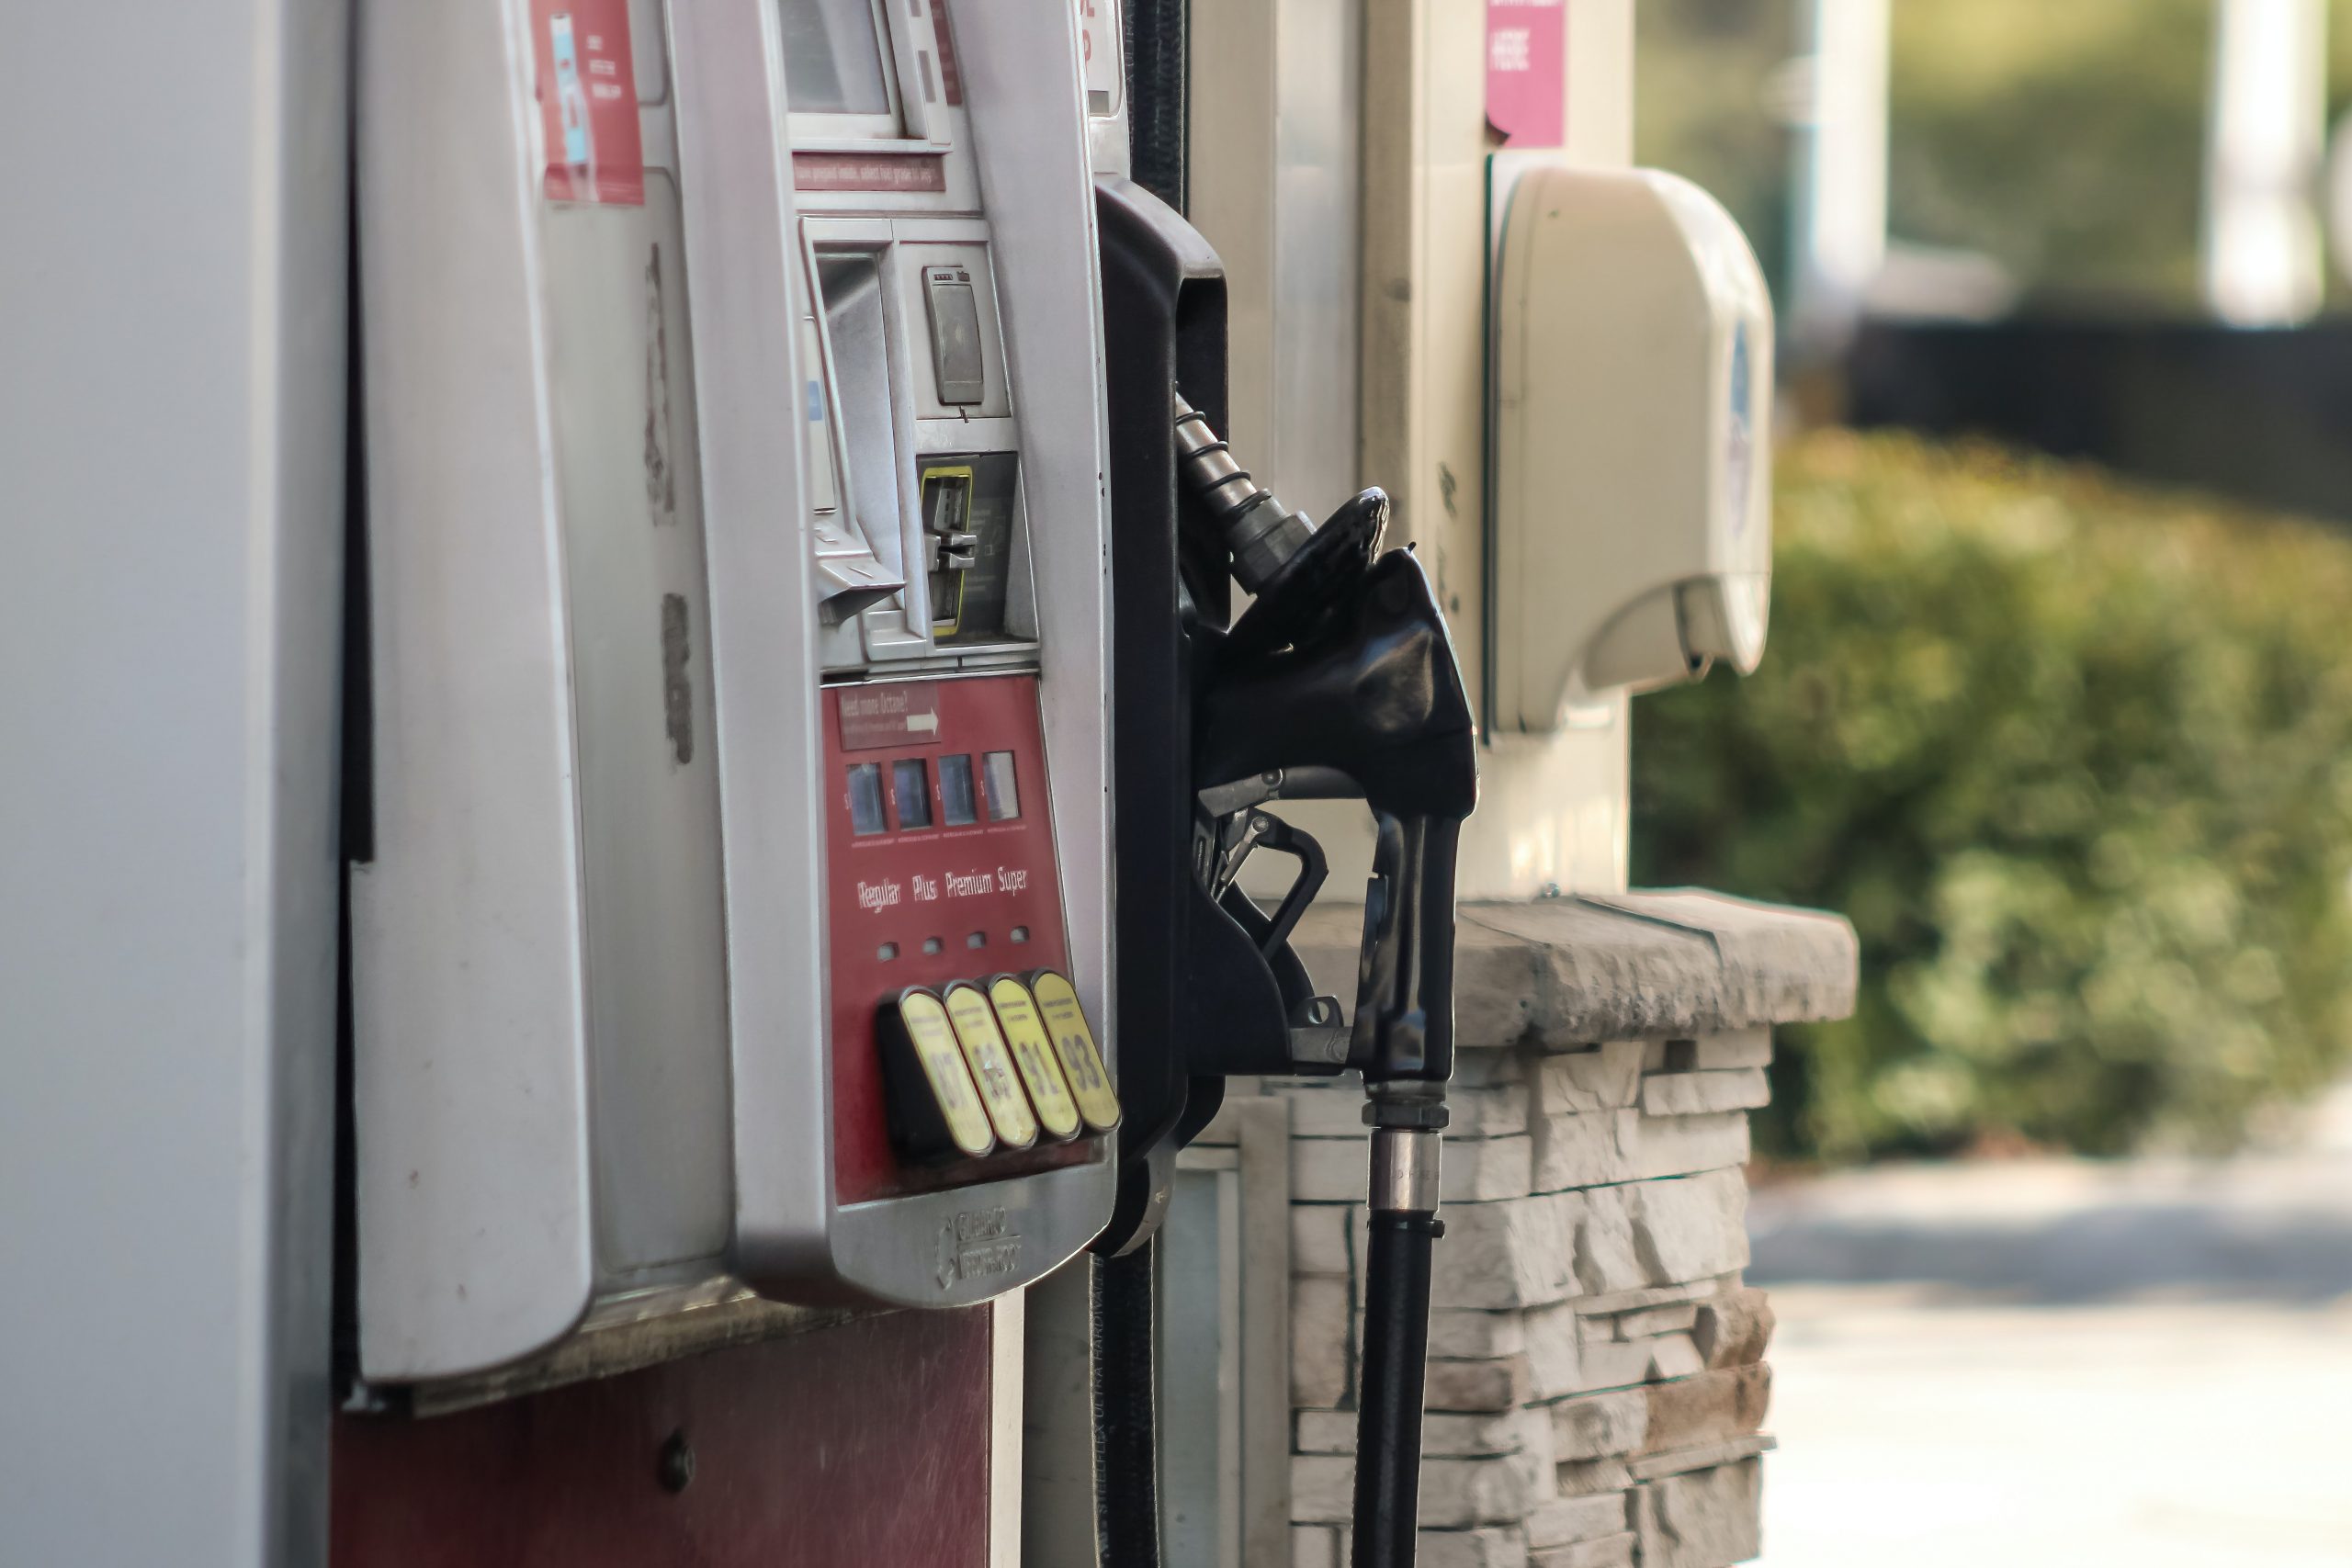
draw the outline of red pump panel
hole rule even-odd
[[[781,1564],[983,1568],[988,1560],[991,1317],[988,1307],[879,1315],[800,1337],[697,1357],[473,1410],[420,1420],[348,1416],[337,1417],[332,1462],[332,1568],[777,1568]],[[681,1465],[664,1450],[692,1452],[692,1478],[679,1487]]]
[[[1067,950],[1035,674],[880,682],[828,689],[825,719],[830,967],[836,1201],[846,1203],[996,1179],[1102,1156],[1101,1138],[933,1167],[902,1164],[888,1140],[885,1088],[874,1026],[878,1004],[906,988],[1037,968],[1067,969]]]

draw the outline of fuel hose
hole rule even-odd
[[[1415,1561],[1419,1465],[1433,1245],[1443,1230],[1437,1216],[1440,1134],[1431,1128],[1377,1127],[1374,1132],[1363,1361],[1359,1402],[1352,1568],[1408,1568]]]

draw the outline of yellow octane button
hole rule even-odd
[[[901,994],[897,1010],[936,1110],[941,1129],[955,1151],[974,1158],[989,1153],[995,1144],[990,1122],[950,1021],[948,1009],[937,996],[919,989]]]
[[[988,995],[1002,1033],[1040,1122],[1048,1136],[1063,1141],[1078,1134],[1081,1118],[1036,1007],[1026,987],[1014,976],[1001,976],[989,983]]]
[[[987,998],[975,986],[958,981],[944,992],[946,1010],[979,1093],[981,1102],[1001,1145],[1008,1149],[1025,1149],[1036,1142],[1039,1123],[1017,1078],[1010,1053]]]
[[[1029,988],[1046,1025],[1084,1122],[1094,1133],[1107,1132],[1117,1125],[1122,1112],[1101,1055],[1075,989],[1068,979],[1055,971],[1038,970],[1028,976]]]

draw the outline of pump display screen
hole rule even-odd
[[[853,764],[848,771],[849,800],[854,834],[868,836],[884,832],[888,827],[884,815],[883,794],[879,765],[872,763]]]
[[[780,0],[789,105],[796,113],[887,114],[891,108],[878,21],[872,0]]]
[[[953,827],[972,825],[978,821],[972,760],[967,753],[941,756],[938,766],[944,825]]]
[[[989,818],[993,822],[1017,819],[1021,813],[1014,753],[1008,751],[990,751],[985,757],[986,786]]]
[[[927,764],[920,759],[893,761],[893,796],[897,805],[898,825],[901,830],[928,829],[933,825]]]

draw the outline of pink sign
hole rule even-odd
[[[545,194],[555,201],[642,206],[644,199],[644,168],[628,0],[533,0],[532,15],[537,85],[547,151]]]
[[[1565,82],[1566,56],[1564,0],[1487,0],[1487,120],[1513,147],[1560,146],[1565,141]]]

